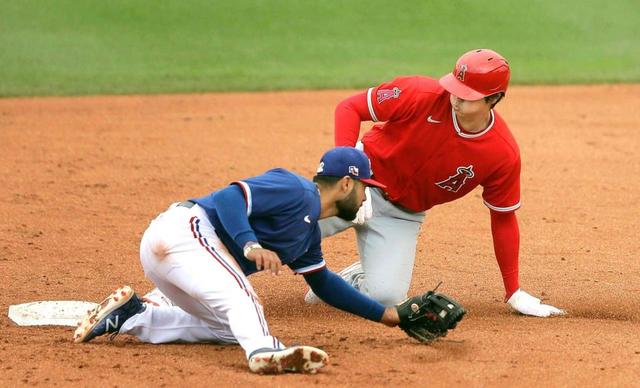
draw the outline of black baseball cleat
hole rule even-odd
[[[146,307],[129,286],[123,286],[112,293],[93,309],[88,311],[86,316],[79,322],[74,334],[74,342],[78,343],[83,342],[87,342],[98,336],[110,333],[118,333],[125,321],[135,315],[144,311]]]
[[[249,367],[252,372],[262,374],[278,374],[287,372],[315,374],[323,367],[327,365],[329,358],[327,354],[323,350],[309,346],[294,346],[284,349],[277,349],[267,348],[259,349],[251,353],[249,360]]]

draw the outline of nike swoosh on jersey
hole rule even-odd
[[[438,124],[442,122],[441,121],[433,119],[431,115],[430,114],[427,118],[427,121],[430,123]]]
[[[310,224],[311,222],[310,217],[311,216],[307,215],[304,217],[304,221]]]

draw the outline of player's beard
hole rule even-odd
[[[357,203],[356,190],[354,189],[347,197],[342,200],[336,202],[336,204],[338,211],[337,217],[347,221],[351,221],[355,219],[357,213],[361,205]]]

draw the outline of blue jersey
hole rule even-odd
[[[295,272],[301,274],[312,272],[325,267],[321,246],[321,234],[318,222],[321,207],[319,192],[314,183],[285,169],[277,168],[268,171],[262,175],[231,183],[242,189],[246,203],[246,213],[251,227],[262,246],[277,253],[282,263],[288,266]],[[217,191],[206,196],[192,200],[204,209],[217,234],[238,263],[246,276],[257,271],[255,264],[244,257],[243,250],[227,232],[220,221],[215,206],[214,201]]]

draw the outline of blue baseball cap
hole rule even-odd
[[[336,147],[326,152],[322,157],[316,173],[317,176],[327,176],[340,178],[347,176],[360,181],[370,186],[378,187],[382,189],[386,189],[385,185],[371,178],[373,174],[370,161],[366,154],[362,151],[352,147]]]

